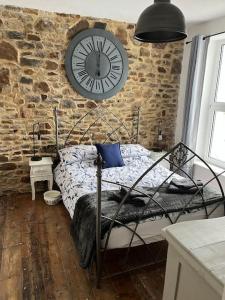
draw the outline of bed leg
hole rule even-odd
[[[97,263],[96,278],[96,288],[99,289],[102,287],[100,286],[101,280],[101,266],[100,262],[98,263]]]
[[[99,154],[98,153],[97,162],[97,196],[96,215],[96,287],[99,288],[100,288],[101,271],[101,203],[102,177],[102,160]]]

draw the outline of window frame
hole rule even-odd
[[[220,167],[225,168],[225,160],[223,161],[214,158],[210,156],[210,153],[212,145],[213,132],[215,124],[216,112],[225,112],[225,102],[220,102],[216,101],[216,98],[218,90],[223,52],[225,53],[225,37],[209,41],[211,44],[208,50],[204,83],[203,88],[203,95],[204,95],[202,103],[206,108],[204,114],[201,119],[202,132],[201,135],[202,154],[207,162]],[[204,124],[207,124],[206,128]]]

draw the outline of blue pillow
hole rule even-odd
[[[121,155],[120,148],[120,144],[116,143],[118,144],[96,144],[97,151],[101,156],[103,160],[103,168],[120,167],[124,166],[124,163]]]

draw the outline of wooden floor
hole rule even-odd
[[[62,300],[71,299],[80,299],[84,300],[99,299],[105,300],[114,299],[138,299],[161,300],[163,287],[165,267],[164,264],[135,271],[129,274],[123,275],[102,281],[102,288],[98,291],[88,279],[87,273],[79,267],[79,260],[71,237],[69,232],[70,220],[65,208],[62,204],[52,207],[46,205],[42,200],[41,196],[37,197],[36,201],[31,202],[31,195],[21,195],[16,197],[12,196],[7,198],[5,197],[0,198],[0,299],[58,299]]]

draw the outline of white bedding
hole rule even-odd
[[[54,171],[55,179],[61,190],[63,202],[69,213],[72,219],[76,203],[80,197],[86,194],[96,192],[96,187],[97,183],[96,174],[97,169],[92,160],[85,160],[81,162],[74,162],[70,164],[61,162]],[[109,181],[118,182],[125,185],[130,186],[155,162],[147,156],[140,156],[124,158],[125,167],[102,169],[102,178]],[[146,243],[154,242],[161,239],[161,229],[169,225],[170,225],[169,219],[164,216],[160,216],[158,217],[151,218],[140,222],[137,232],[143,237]],[[158,164],[147,174],[139,184],[139,186],[154,187],[159,186],[171,173],[169,170]],[[131,236],[131,232],[123,227],[114,227],[112,230],[109,241],[108,248],[118,248],[127,247],[129,244]],[[206,218],[204,209],[193,211],[194,212],[185,214],[180,217],[179,221],[183,221]],[[210,217],[219,217],[223,216],[223,205],[220,205]],[[102,188],[104,190],[112,190],[119,189],[119,186],[103,183]],[[143,243],[135,236],[132,246],[136,246]],[[134,223],[126,224],[132,228],[134,227]],[[102,246],[104,246],[106,235],[102,242]],[[175,177],[181,177],[177,175],[173,175],[171,179]],[[172,216],[176,219],[177,213]]]
[[[96,178],[96,167],[93,162],[93,160],[87,160],[89,161],[75,162],[71,164],[66,164],[62,162],[57,166],[54,172],[56,182],[61,190],[63,202],[69,213],[72,219],[77,200],[82,196],[86,194],[96,192],[97,179]],[[123,158],[125,166],[123,167],[104,169],[102,171],[102,179],[120,183],[125,185],[130,186],[155,162],[147,156],[138,156],[136,157]],[[162,166],[158,165],[147,174],[139,184],[139,186],[154,187],[159,186],[171,173],[170,171]],[[102,190],[115,190],[120,188],[115,185],[103,183],[102,186]]]

